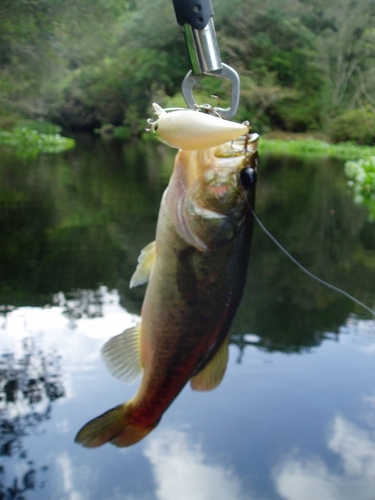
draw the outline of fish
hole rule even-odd
[[[112,375],[125,382],[131,382],[142,376],[141,382],[134,396],[128,401],[113,408],[85,424],[74,440],[87,448],[97,447],[109,442],[119,447],[131,446],[149,434],[158,424],[164,413],[189,381],[193,390],[210,391],[219,385],[225,373],[228,357],[229,329],[241,299],[245,284],[254,223],[253,212],[255,201],[256,182],[258,173],[258,134],[248,134],[244,137],[202,150],[179,150],[176,156],[172,175],[161,201],[156,230],[156,238],[141,251],[136,269],[130,283],[131,288],[147,282],[140,323],[107,341],[101,351],[102,359]]]
[[[154,111],[158,118],[155,121],[149,120],[151,133],[155,135],[160,141],[174,148],[186,150],[202,150],[217,146],[229,141],[234,140],[249,132],[249,127],[247,123],[238,123],[220,118],[216,116],[195,110],[183,109],[167,112],[157,104],[153,103]]]

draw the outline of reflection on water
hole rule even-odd
[[[103,317],[103,288],[99,288],[98,290],[76,290],[69,293],[67,298],[64,293],[60,292],[54,295],[53,300],[54,303],[63,308],[63,313],[69,320],[69,324],[70,328],[76,328],[76,320],[82,318],[90,318]]]
[[[82,138],[74,150],[58,157],[22,161],[0,154],[0,353],[0,498],[36,500],[150,500],[184,499],[185,490],[194,498],[246,498],[259,500],[344,499],[372,500],[375,489],[375,333],[373,320],[358,319],[356,305],[313,282],[296,269],[259,230],[255,230],[247,287],[232,329],[229,366],[223,384],[210,394],[198,394],[186,388],[163,418],[153,437],[132,448],[120,451],[109,445],[91,452],[74,445],[73,438],[84,421],[131,397],[135,390],[108,376],[98,352],[105,341],[138,321],[144,289],[127,289],[140,249],[153,239],[158,206],[171,163],[168,150],[159,145],[129,146]],[[282,244],[307,268],[373,307],[374,302],[375,226],[367,221],[366,210],[352,204],[340,162],[263,158],[258,191],[258,216]]]
[[[41,471],[46,472],[47,465],[36,467],[32,457],[32,451],[25,446],[24,438],[32,433],[36,433],[43,422],[50,419],[52,415],[52,402],[64,396],[64,390],[61,380],[60,357],[56,352],[44,352],[36,348],[33,338],[24,338],[21,343],[19,354],[6,350],[0,354],[0,456],[2,460],[0,479],[0,494],[2,499],[21,499],[26,491],[35,489],[37,482],[41,483]],[[3,325],[3,330],[7,330],[9,317]]]
[[[301,453],[294,452],[279,465],[275,469],[274,478],[276,489],[280,496],[286,500],[298,500],[302,498],[308,500],[322,499],[326,500],[351,500],[355,498],[363,500],[373,500],[375,489],[375,426],[359,427],[343,417],[338,415],[331,421],[329,436],[327,440],[327,448],[339,457],[340,463],[338,468],[329,467],[320,457],[300,457]],[[374,397],[369,397],[369,410],[372,420],[375,416]]]
[[[158,432],[148,440],[144,454],[150,462],[155,483],[155,497],[159,500],[189,500],[193,499],[200,500],[243,500],[248,497],[243,491],[240,478],[233,469],[226,464],[218,464],[216,460],[206,456],[200,443],[190,443],[188,433],[178,429],[165,429],[164,431]]]
[[[155,433],[140,446],[119,450],[108,445],[99,453],[82,449],[73,444],[75,432],[86,417],[128,398],[135,390],[108,376],[99,358],[99,349],[108,338],[140,319],[121,308],[117,291],[108,292],[103,286],[95,292],[81,291],[69,299],[59,293],[59,304],[48,308],[20,308],[9,312],[3,322],[2,365],[2,387],[8,386],[2,401],[2,456],[1,493],[5,499],[26,498],[87,500],[106,498],[110,500],[231,499],[344,499],[357,498],[370,500],[374,490],[375,444],[375,397],[374,374],[375,339],[373,321],[349,319],[341,329],[337,339],[327,334],[327,339],[314,354],[292,355],[268,353],[257,348],[257,336],[246,334],[240,345],[235,334],[226,379],[217,390],[203,398],[187,388],[167,413]],[[93,304],[100,304],[100,310],[87,308],[88,297],[96,297]],[[235,357],[242,348],[242,362],[239,366]]]
[[[121,302],[127,310],[139,314],[144,292],[142,286],[129,290],[129,284],[140,250],[154,238],[156,219],[161,197],[170,173],[174,152],[160,144],[137,144],[105,143],[86,137],[77,138],[77,148],[63,155],[22,162],[4,153],[0,158],[0,227],[2,238],[0,249],[0,304],[15,306],[52,304],[52,296],[61,291],[67,294],[79,289],[94,290],[103,284],[120,292]],[[318,160],[263,157],[258,186],[257,213],[265,225],[293,256],[316,275],[343,289],[371,307],[375,301],[373,270],[375,266],[375,224],[368,223],[366,209],[353,205],[343,171],[343,162],[332,160]],[[293,352],[319,345],[327,331],[337,332],[351,312],[364,313],[350,302],[303,275],[256,226],[253,241],[247,288],[234,324],[234,331],[241,333],[253,332],[261,337],[261,344],[265,349]]]

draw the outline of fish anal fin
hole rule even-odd
[[[138,258],[138,264],[134,273],[130,281],[130,288],[143,284],[148,282],[151,271],[155,261],[156,255],[156,245],[155,241],[153,241],[143,248]]]
[[[122,333],[112,338],[104,344],[101,350],[102,359],[110,373],[115,377],[124,382],[130,383],[136,380],[142,374],[142,368],[140,360],[140,344],[139,340],[141,325],[140,324],[126,330]]]
[[[192,389],[199,391],[210,391],[217,387],[221,382],[224,376],[226,369],[228,358],[228,343],[229,337],[227,337],[216,353],[213,358],[203,370],[193,377],[190,382]]]
[[[130,402],[116,407],[93,419],[83,426],[75,438],[75,442],[89,448],[97,447],[109,442],[119,447],[129,446],[139,441],[155,428],[157,424],[146,427],[137,424],[132,417],[132,406]]]

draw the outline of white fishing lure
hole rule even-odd
[[[185,150],[201,150],[217,146],[224,143],[236,139],[250,131],[247,125],[237,123],[204,113],[186,109],[177,110],[168,113],[162,108],[154,102],[153,107],[157,116],[155,121],[148,121],[151,125],[150,131],[157,136],[159,140],[172,147]]]

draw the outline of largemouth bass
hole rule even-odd
[[[242,295],[245,283],[253,228],[253,216],[248,204],[254,207],[256,179],[258,170],[257,133],[205,150],[179,150],[175,160],[174,170],[161,202],[156,232],[156,239],[141,252],[136,270],[131,281],[131,287],[148,281],[141,316],[141,323],[109,340],[102,349],[102,357],[110,372],[116,377],[128,382],[143,374],[142,380],[137,392],[129,401],[114,408],[87,423],[76,436],[76,442],[87,447],[96,447],[108,442],[120,447],[132,445],[140,440],[156,427],[163,414],[189,380],[193,389],[204,391],[213,389],[221,382],[227,365],[229,329]]]

